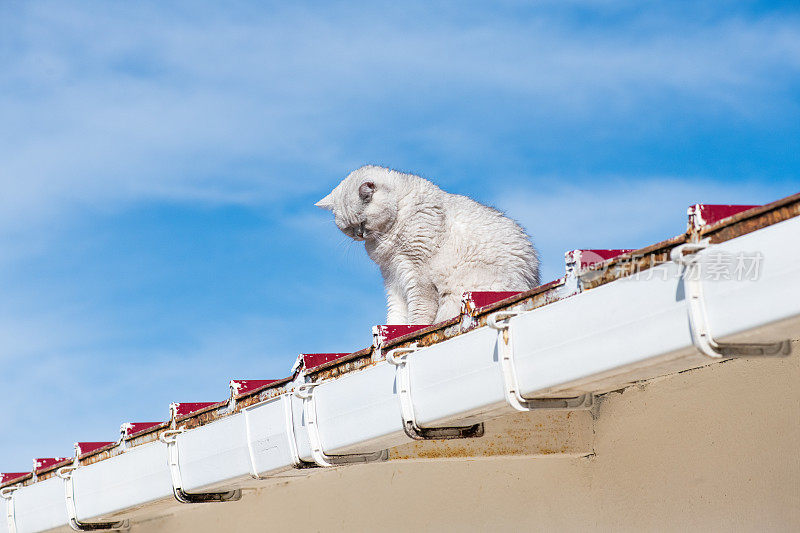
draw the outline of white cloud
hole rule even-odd
[[[0,226],[77,208],[106,209],[131,201],[158,199],[235,203],[281,200],[324,187],[329,177],[361,162],[352,160],[360,132],[376,130],[376,122],[386,121],[383,133],[388,144],[417,137],[435,149],[454,150],[453,143],[471,143],[463,128],[447,124],[473,112],[490,113],[493,106],[520,107],[520,116],[532,120],[548,114],[568,119],[598,111],[629,113],[642,106],[693,105],[754,117],[776,106],[796,105],[783,88],[800,67],[800,31],[793,17],[725,18],[693,24],[674,14],[635,15],[625,23],[602,28],[577,24],[543,9],[532,17],[515,18],[511,13],[447,19],[416,5],[382,12],[298,7],[267,7],[259,13],[246,9],[177,10],[121,6],[90,9],[50,2],[13,11],[13,53],[3,56],[0,109],[3,116]],[[404,125],[391,115],[405,109],[422,116],[416,125]],[[432,122],[420,105],[440,113]],[[509,125],[495,124],[489,138]]]

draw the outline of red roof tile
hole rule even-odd
[[[247,394],[255,390],[269,385],[280,380],[230,380],[230,386],[233,396],[239,396]]]
[[[115,442],[79,442],[75,444],[76,455],[79,456],[93,452],[102,448],[116,444]]]
[[[756,205],[731,205],[709,204],[696,204],[688,207],[689,222],[690,228],[699,229],[704,226],[713,224],[719,221],[755,207],[761,207]]]
[[[469,291],[464,293],[462,300],[464,306],[461,310],[471,313],[476,311],[481,308],[491,305],[505,299],[522,293],[519,291]]]
[[[8,482],[28,476],[32,473],[29,472],[16,472],[12,473],[0,473],[0,484],[8,483]]]
[[[600,263],[626,253],[633,251],[633,249],[577,249],[565,253],[565,260],[567,264],[575,264],[580,269],[584,269],[596,264]]]
[[[138,434],[144,432],[153,428],[164,424],[164,422],[128,422],[121,425],[121,431],[125,439]]]
[[[175,402],[170,405],[170,410],[173,418],[179,418],[204,409],[210,406],[219,404],[221,402]]]
[[[38,473],[39,472],[48,469],[57,465],[60,465],[71,461],[73,459],[70,457],[55,457],[51,458],[38,458],[34,459],[34,471]]]
[[[429,325],[376,325],[373,329],[374,346],[379,346],[399,337],[412,333],[421,329],[429,327]]]
[[[316,353],[312,354],[299,354],[303,362],[303,366],[306,370],[310,370],[328,362],[338,359],[347,355],[350,353]]]

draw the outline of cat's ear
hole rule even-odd
[[[315,206],[324,209],[331,211],[333,210],[333,193],[331,193],[316,203]]]
[[[359,195],[362,200],[366,202],[370,201],[376,188],[375,184],[370,181],[366,181],[360,185],[359,190]]]

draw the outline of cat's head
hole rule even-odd
[[[398,206],[395,191],[398,173],[386,168],[374,166],[364,166],[352,172],[324,198],[315,204],[318,207],[331,211],[340,230],[353,239],[359,241],[373,239],[386,232],[393,226],[397,217]]]

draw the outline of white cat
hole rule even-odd
[[[499,212],[464,196],[447,193],[421,177],[376,166],[365,166],[349,174],[331,193],[315,205],[333,212],[337,226],[346,234],[357,241],[363,241],[370,258],[378,264],[383,275],[388,305],[387,324],[432,324],[454,317],[459,314],[462,292],[470,290],[500,290],[525,291],[539,284],[539,266],[536,252],[529,238],[520,226]]]

